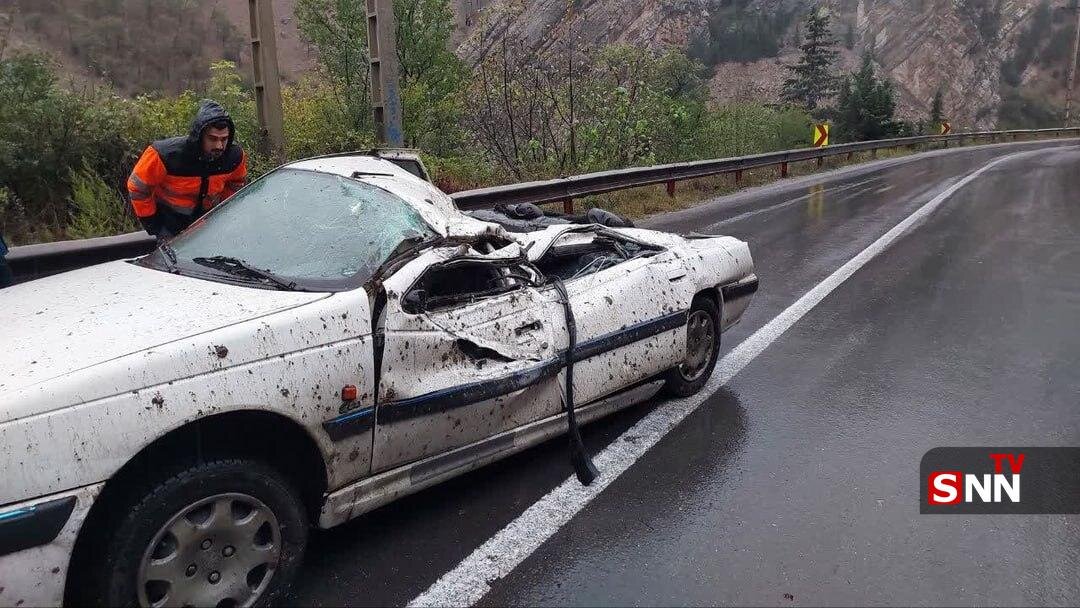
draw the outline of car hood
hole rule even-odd
[[[167,273],[120,261],[98,265],[13,286],[0,291],[0,394],[10,394],[116,358],[147,350],[171,342],[324,298],[329,294],[269,290],[225,284]]]

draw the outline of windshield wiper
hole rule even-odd
[[[223,271],[234,276],[245,275],[265,280],[283,289],[298,291],[304,290],[296,287],[296,283],[282,278],[267,270],[263,270],[253,266],[247,262],[235,257],[218,255],[210,257],[196,257],[191,260],[198,264]]]
[[[434,239],[432,237],[423,235],[413,235],[403,238],[401,241],[391,252],[388,259],[391,259],[399,255],[412,252],[422,247]]]
[[[158,239],[158,249],[162,252],[162,256],[167,271],[173,273],[179,273],[179,269],[177,267],[177,256],[175,251],[169,242],[164,239]]]

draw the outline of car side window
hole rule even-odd
[[[619,239],[607,234],[589,233],[569,233],[554,243],[551,247],[536,263],[537,268],[546,276],[559,278],[566,281],[596,273],[629,260],[655,254],[657,249],[645,247],[635,242]]]
[[[412,314],[461,306],[523,288],[531,283],[534,278],[528,271],[520,266],[482,262],[463,261],[435,266],[427,270],[406,294],[403,300],[403,309]]]

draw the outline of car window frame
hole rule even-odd
[[[531,262],[535,266],[538,273],[546,279],[550,276],[539,267],[546,256],[555,255],[559,248],[558,242],[573,235],[588,234],[593,235],[593,241],[600,238],[616,243],[628,243],[641,247],[642,251],[639,255],[625,257],[616,264],[595,270],[588,273],[568,278],[562,280],[568,283],[589,277],[612,268],[616,268],[631,261],[644,258],[652,258],[666,251],[665,247],[641,241],[611,230],[586,230],[570,230],[561,234],[551,241],[542,255]],[[588,247],[594,243],[590,242],[586,244],[576,244],[562,245],[567,248]],[[592,225],[586,228],[594,228]]]
[[[546,279],[545,275],[528,262],[518,258],[502,259],[492,259],[460,258],[434,264],[423,270],[402,294],[399,305],[403,313],[414,315],[432,313],[441,313],[458,308],[475,305],[486,300],[499,297],[531,287],[539,287],[539,285],[526,281],[520,281],[515,286],[481,292],[475,297],[458,302],[449,303],[435,307],[431,307],[426,304],[420,309],[411,309],[409,302],[409,296],[419,289],[429,274],[456,265],[490,265],[496,269],[516,267],[532,273],[540,280]]]

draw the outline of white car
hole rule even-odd
[[[172,241],[141,259],[105,263],[0,290],[0,605],[94,604],[160,606],[266,604],[280,599],[301,562],[310,526],[329,528],[403,496],[501,458],[568,431],[567,398],[583,423],[653,396],[661,389],[683,396],[701,389],[716,363],[721,332],[736,323],[758,285],[747,244],[731,237],[684,237],[641,229],[565,224],[520,234],[471,218],[404,160],[353,154],[294,162],[256,180]],[[568,392],[563,382],[568,370],[575,374]]]

